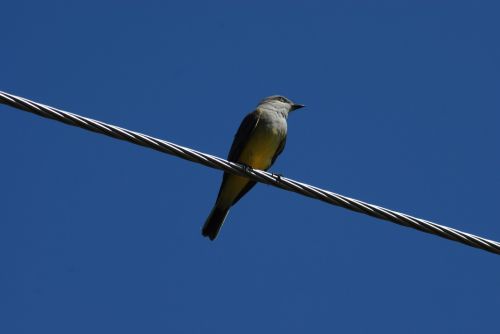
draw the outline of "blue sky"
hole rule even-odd
[[[0,89],[43,103],[225,157],[241,119],[266,95],[282,94],[308,106],[290,116],[287,148],[271,170],[301,181],[495,240],[500,240],[500,222],[497,217],[500,161],[500,84],[499,3],[494,1],[363,1],[176,2],[18,1],[3,3]],[[258,332],[315,333],[465,333],[497,330],[500,305],[500,266],[496,255],[322,203],[264,185],[257,185],[231,212],[219,238],[213,243],[200,236],[200,229],[213,204],[221,178],[221,172],[0,105],[0,140],[2,144],[0,239],[0,333],[254,333]]]

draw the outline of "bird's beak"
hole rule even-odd
[[[301,104],[293,104],[291,108],[291,112],[292,111],[305,107],[305,105]]]

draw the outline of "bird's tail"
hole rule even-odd
[[[226,218],[230,208],[221,208],[216,204],[210,213],[202,229],[202,235],[207,237],[211,240],[215,239]]]

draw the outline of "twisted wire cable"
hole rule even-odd
[[[354,211],[442,237],[451,240],[459,242],[469,246],[485,250],[500,255],[500,243],[408,215],[354,199],[284,177],[260,170],[250,168],[246,166],[188,148],[147,135],[136,132],[51,107],[20,97],[0,91],[0,102],[15,108],[30,112],[46,118],[53,119],[71,125],[146,147],[184,159],[233,174],[246,177],[255,181],[264,183]]]

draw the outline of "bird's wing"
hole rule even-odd
[[[253,112],[247,115],[243,120],[235,136],[228,156],[228,160],[233,162],[237,162],[242,151],[245,147],[252,134],[256,127],[260,119],[261,111],[258,109]]]
[[[247,144],[260,119],[261,111],[258,109],[253,112],[247,115],[243,120],[235,136],[228,156],[228,160],[234,162],[238,162],[241,153]],[[236,204],[242,196],[246,194],[256,183],[255,181],[249,181],[234,200],[232,205]],[[219,192],[218,196],[220,196],[222,190],[230,175],[230,174],[224,172],[223,180]]]

